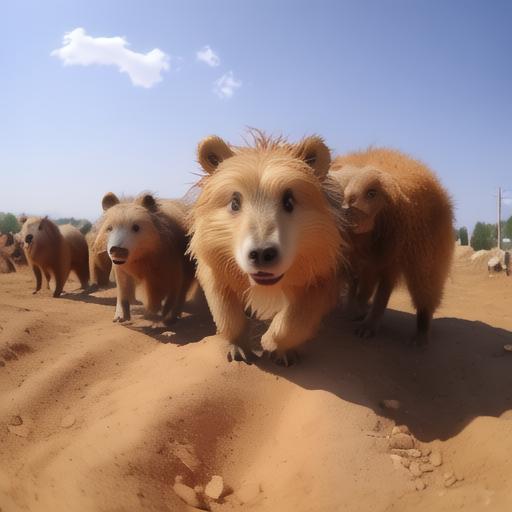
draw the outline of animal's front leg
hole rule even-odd
[[[198,277],[204,291],[211,312],[217,328],[217,333],[229,344],[227,356],[228,361],[248,361],[249,357],[248,349],[243,346],[244,336],[247,326],[247,319],[245,315],[243,305],[234,292],[223,284],[208,267],[203,266],[198,268]]]
[[[35,294],[41,289],[42,281],[42,275],[41,271],[39,267],[35,265],[34,264],[32,268],[36,279],[36,288],[33,294]]]
[[[268,329],[262,337],[261,342],[262,348],[273,357],[278,364],[288,366],[299,360],[295,348],[312,338],[316,333],[322,319],[334,306],[336,302],[337,289],[330,289],[328,284],[329,289],[315,288],[305,290],[301,297],[296,297],[282,310],[275,315]]]
[[[115,314],[113,321],[116,322],[123,322],[131,320],[130,307],[130,302],[135,292],[135,283],[132,277],[116,267],[115,270],[115,274],[117,286],[117,298]]]

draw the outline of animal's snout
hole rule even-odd
[[[248,258],[251,264],[255,267],[261,268],[270,266],[276,264],[279,259],[279,250],[275,245],[262,248],[254,248],[250,250],[248,254]]]
[[[109,251],[112,261],[116,264],[120,264],[125,262],[128,258],[129,254],[129,250],[125,248],[116,246],[112,246]]]
[[[27,234],[25,238],[25,242],[28,244],[32,243],[33,239],[33,235],[31,234]]]

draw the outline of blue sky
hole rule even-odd
[[[241,0],[225,1],[36,1],[12,0],[2,3],[0,14],[0,176],[0,211],[96,218],[100,213],[100,199],[106,191],[131,194],[150,189],[163,197],[181,196],[196,177],[195,147],[202,137],[214,133],[239,144],[247,125],[296,138],[315,132],[323,136],[335,154],[373,144],[397,147],[423,160],[436,171],[455,199],[457,222],[471,227],[476,220],[494,221],[496,186],[512,189],[512,1],[440,1],[436,0],[328,1]],[[64,34],[80,27],[91,37],[125,36],[132,51],[145,54],[157,47],[168,56],[169,69],[161,72],[161,81],[148,87],[134,85],[129,75],[110,65],[67,65],[51,51],[62,48]],[[220,98],[214,91],[214,82],[229,72],[240,87],[233,87],[231,97]],[[195,54],[208,44],[221,62],[215,67],[197,59]],[[512,215],[512,206],[504,205],[504,217]]]

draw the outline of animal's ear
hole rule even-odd
[[[408,201],[407,197],[403,193],[395,179],[389,174],[383,171],[379,171],[379,179],[382,189],[384,193],[392,203],[396,203],[397,201],[402,200]]]
[[[152,212],[154,212],[158,209],[158,205],[153,195],[149,194],[145,194],[140,197],[139,202],[143,207]]]
[[[331,161],[331,156],[329,148],[326,145],[321,137],[316,136],[312,136],[304,139],[295,146],[295,155],[304,161],[308,166],[312,168],[317,177],[321,180],[325,178],[328,172]]]
[[[106,211],[112,207],[120,203],[120,201],[118,197],[113,193],[109,192],[103,197],[102,202],[102,207],[104,211]]]
[[[20,225],[20,226],[24,224],[27,220],[27,216],[24,214],[23,214],[19,216],[17,220]]]
[[[224,140],[217,136],[211,136],[204,139],[199,143],[197,152],[198,156],[198,160],[203,169],[209,174],[215,173],[220,163],[230,157],[234,154],[230,147]]]

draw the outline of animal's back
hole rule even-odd
[[[59,225],[59,230],[70,249],[71,265],[87,263],[88,265],[88,245],[85,236],[75,227],[69,224]]]

